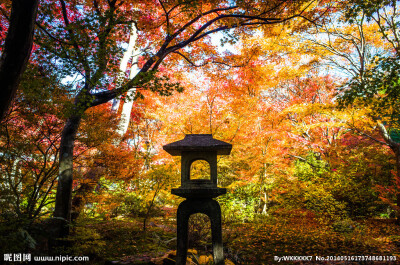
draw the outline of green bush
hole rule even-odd
[[[124,198],[120,206],[120,212],[124,214],[129,216],[136,217],[145,215],[147,211],[146,202],[141,196],[134,193],[128,193]]]
[[[255,184],[249,184],[251,185],[240,186],[229,189],[227,193],[223,196],[218,197],[218,201],[220,202],[221,206],[223,221],[226,222],[248,222],[253,221],[257,214],[257,209],[260,204],[260,197],[257,193]]]

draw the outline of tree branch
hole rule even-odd
[[[364,132],[363,132],[357,128],[355,127],[353,127],[349,129],[356,131],[360,134],[374,141],[384,145],[391,146],[388,143],[384,142],[373,137],[369,135]]]
[[[35,25],[40,29],[47,35],[52,39],[60,43],[60,44],[71,45],[71,46],[74,44],[61,40],[54,36],[49,32],[38,22],[36,22]]]
[[[238,6],[234,6],[223,8],[216,8],[203,13],[190,20],[174,33],[168,37],[161,46],[156,54],[146,61],[143,67],[135,77],[122,86],[115,89],[94,94],[95,98],[92,102],[91,106],[102,104],[112,99],[119,94],[126,92],[131,86],[137,86],[136,84],[139,80],[138,76],[145,73],[149,70],[156,70],[166,56],[167,56],[171,53],[176,53],[183,57],[187,62],[194,66],[196,66],[188,57],[177,51],[191,43],[196,41],[210,34],[221,31],[242,26],[273,24],[281,23],[296,18],[302,18],[310,22],[315,22],[302,15],[309,6],[308,5],[296,15],[291,16],[284,19],[278,18],[267,18],[254,15],[254,16],[246,14],[229,14],[219,15],[203,24],[200,28],[193,33],[186,39],[172,46],[168,47],[169,44],[188,28],[202,18],[210,14],[226,11],[230,11],[239,8]],[[223,19],[227,19],[232,18],[239,20],[235,25],[224,25],[205,32],[204,31],[216,22]],[[229,66],[229,65],[223,62],[213,62],[216,63],[223,64]],[[169,15],[172,9],[165,13]],[[167,9],[163,6],[164,12]],[[260,14],[265,15],[266,11]]]
[[[86,57],[84,56],[83,55],[76,40],[74,33],[70,27],[70,24],[67,13],[66,5],[64,0],[60,0],[60,2],[62,10],[62,14],[65,26],[66,26],[68,33],[72,42],[72,44],[77,54],[79,59],[83,64],[85,72],[85,76],[88,81],[90,78],[90,67],[87,61],[86,62]]]
[[[297,159],[308,164],[312,167],[314,168],[318,168],[319,167],[312,164],[306,159],[302,157],[290,154],[286,154],[289,156]]]
[[[377,125],[383,137],[386,142],[385,144],[390,146],[391,147],[395,147],[399,146],[399,143],[396,143],[390,136],[384,125],[380,122],[378,120]]]
[[[167,23],[166,27],[167,35],[166,39],[168,39],[170,35],[170,25],[169,16],[169,12],[167,12],[165,7],[164,6],[163,2],[160,0],[157,1],[160,3],[160,4],[162,8],[165,13],[166,19],[166,25]]]

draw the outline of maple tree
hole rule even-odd
[[[29,65],[21,81],[21,89],[18,91],[10,112],[1,123],[1,136],[0,141],[1,145],[1,195],[3,212],[14,213],[23,221],[31,222],[41,216],[48,214],[54,201],[56,182],[58,171],[58,159],[60,135],[62,124],[62,110],[60,106],[65,99],[65,89],[57,80],[54,75],[42,76],[38,70],[37,66]],[[44,92],[43,87],[47,88]]]
[[[397,2],[393,1],[379,1],[375,3],[355,1],[348,1],[352,9],[338,5],[340,18],[347,22],[344,26],[338,27],[336,22],[338,18],[334,18],[318,30],[327,36],[327,41],[322,41],[315,38],[310,41],[317,46],[316,52],[322,51],[325,58],[335,69],[344,70],[345,78],[338,95],[338,103],[343,108],[353,105],[374,122],[358,127],[353,123],[349,127],[369,140],[373,140],[391,148],[396,158],[397,175],[394,184],[398,190],[399,168],[399,144],[394,138],[398,129],[398,96],[397,77],[398,45],[396,28],[398,19]],[[379,136],[369,130],[374,127],[379,131]],[[398,206],[391,204],[396,211],[399,217],[399,210]],[[397,194],[397,205],[400,205],[400,198]],[[376,38],[377,32],[382,38]]]
[[[268,25],[280,23],[300,17],[308,21],[318,18],[319,12],[310,12],[309,8],[312,2],[302,1],[295,2],[289,1],[242,3],[235,5],[222,2],[196,2],[191,1],[174,3],[154,2],[140,2],[136,3],[112,1],[104,2],[94,1],[85,5],[75,5],[74,1],[69,2],[62,0],[55,5],[49,2],[44,2],[40,5],[38,20],[39,30],[36,40],[40,47],[37,60],[45,59],[45,68],[58,66],[63,68],[62,76],[74,75],[81,79],[76,88],[76,93],[61,137],[60,156],[60,173],[56,203],[55,216],[69,219],[70,211],[74,141],[83,114],[88,108],[103,104],[134,87],[149,89],[167,95],[174,89],[180,89],[179,85],[157,73],[163,62],[170,67],[165,58],[170,55],[181,56],[187,60],[192,61],[181,50],[197,42],[208,39],[210,34],[231,29],[237,34],[246,33],[247,29],[259,25]],[[110,82],[115,79],[117,55],[121,49],[118,44],[120,36],[124,36],[133,22],[137,23],[141,34],[139,43],[145,43],[148,37],[154,38],[139,61],[140,69],[134,77],[117,87],[109,87]],[[198,49],[193,46],[193,55],[205,53],[201,58],[205,58],[207,49]],[[153,10],[142,8],[146,3],[155,6]],[[135,93],[140,96],[140,90]]]

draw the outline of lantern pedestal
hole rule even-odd
[[[216,265],[224,265],[224,259],[222,239],[221,214],[221,209],[218,202],[210,198],[205,198],[201,199],[187,199],[180,204],[177,211],[177,248],[176,265],[185,265],[186,263],[188,246],[188,224],[190,215],[197,213],[202,213],[208,216],[211,222],[212,243],[213,249],[213,258]]]

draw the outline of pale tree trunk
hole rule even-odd
[[[134,87],[127,92],[127,99],[125,99],[122,109],[120,120],[119,124],[118,125],[117,133],[122,137],[127,131],[129,126],[130,120],[130,116],[133,105],[134,98],[136,91]]]
[[[18,165],[21,160],[19,157],[16,157],[12,164],[10,171],[6,170],[5,173],[6,178],[7,177],[8,181],[6,181],[0,184],[7,190],[9,190],[13,193],[6,196],[10,198],[10,200],[11,204],[15,207],[17,214],[21,214],[20,209],[20,197],[22,189],[22,180],[18,179],[20,171],[19,165]]]
[[[264,196],[263,208],[261,213],[264,215],[268,215],[267,210],[267,206],[268,198],[266,190],[265,189],[263,194]]]
[[[138,34],[136,26],[134,23],[132,23],[129,41],[127,49],[124,54],[122,60],[121,58],[120,69],[119,67],[120,72],[117,79],[116,87],[118,87],[123,84],[125,75],[126,73],[128,64],[131,58],[133,57],[132,62],[132,66],[131,70],[130,79],[134,77],[137,74],[138,70],[136,71],[135,66],[137,69],[137,66],[139,51],[137,48],[135,48],[136,43]],[[120,97],[113,99],[112,108],[113,112],[117,112],[120,104]],[[136,74],[132,74],[132,71],[136,72],[134,73]]]
[[[120,120],[118,127],[117,132],[121,137],[127,132],[130,120],[130,116],[133,105],[134,99],[136,92],[136,88],[132,88],[127,92],[127,96],[125,99],[122,109]],[[125,59],[126,55],[129,55],[132,59],[130,72],[129,79],[133,78],[137,75],[140,70],[138,66],[138,60],[140,52],[138,48],[134,48],[137,38],[137,30],[135,26],[136,25],[132,25],[131,37],[130,38],[129,45],[131,48],[130,54],[125,53],[123,59]],[[121,62],[121,72],[123,63],[127,64],[127,60],[125,63],[124,60]],[[126,70],[126,64],[125,67],[125,72]],[[128,52],[129,48],[127,51]]]
[[[12,182],[15,188],[18,192],[21,192],[22,190],[22,181],[19,181],[18,178],[18,174],[19,172],[20,174],[21,170],[18,166],[19,162],[21,162],[21,159],[17,157],[13,162],[13,165],[11,171],[11,176]],[[17,193],[16,196],[18,196]],[[17,184],[18,182],[18,186]]]

